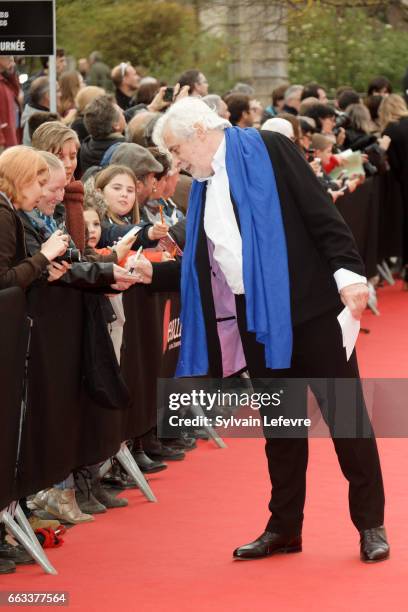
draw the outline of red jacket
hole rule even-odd
[[[322,164],[323,170],[328,174],[335,168],[340,165],[340,163],[334,155],[331,155],[329,162],[326,164]]]
[[[18,76],[14,73],[6,76],[4,73],[0,73],[0,147],[8,147],[19,144],[20,141],[17,133],[16,120],[18,105],[17,99],[19,91],[19,87]],[[6,125],[2,127],[5,123]]]

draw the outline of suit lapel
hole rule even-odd
[[[201,302],[203,305],[203,314],[205,323],[207,338],[207,345],[210,373],[213,377],[222,377],[222,365],[221,348],[217,331],[216,317],[211,284],[211,274],[209,257],[207,239],[204,229],[204,217],[206,193],[206,188],[203,191],[203,200],[200,215],[200,221],[195,262],[200,286]]]

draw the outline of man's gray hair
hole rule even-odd
[[[206,96],[201,98],[201,100],[207,104],[207,106],[208,106],[218,114],[219,114],[220,109],[220,105],[222,102],[222,97],[217,94],[210,94]]]
[[[144,76],[140,81],[139,86],[144,85],[151,84],[155,84],[157,83],[157,79],[155,77],[151,76]]]
[[[295,84],[287,88],[284,95],[284,101],[286,102],[293,98],[294,97],[300,92],[301,95],[304,86]]]
[[[50,170],[57,170],[62,169],[64,172],[64,166],[62,162],[57,156],[50,152],[41,150],[40,149],[39,153],[41,156],[46,162]]]
[[[204,102],[200,98],[188,97],[180,100],[172,105],[158,120],[153,131],[152,139],[159,148],[163,150],[167,149],[163,137],[164,132],[169,128],[177,138],[188,139],[195,135],[197,127],[201,127],[205,130],[222,130],[231,126],[230,122],[222,118]]]
[[[252,98],[255,94],[255,89],[250,85],[246,83],[241,82],[237,82],[231,91],[231,93],[239,93],[250,96]]]
[[[30,87],[30,97],[31,103],[35,105],[35,106],[39,106],[43,100],[44,96],[49,94],[49,79],[45,75],[41,77],[37,77],[32,83]]]

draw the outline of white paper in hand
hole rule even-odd
[[[360,329],[360,321],[354,318],[349,308],[346,306],[337,317],[342,331],[343,346],[346,350],[346,357],[348,361],[352,353],[356,343]]]

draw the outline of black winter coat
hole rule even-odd
[[[80,148],[78,158],[81,176],[90,166],[99,166],[104,154],[109,147],[118,142],[126,142],[125,136],[114,134],[109,137],[104,139],[95,139],[91,136],[86,137],[83,141]]]
[[[67,285],[74,288],[95,290],[97,289],[103,292],[111,292],[110,285],[115,282],[113,272],[113,263],[90,262],[82,261],[83,262],[73,263],[71,269],[66,272],[57,283]],[[40,251],[42,243],[46,240],[41,234],[39,230],[34,227],[29,218],[24,212],[18,211],[18,215],[23,225],[24,229],[25,247],[28,254],[33,256]]]

